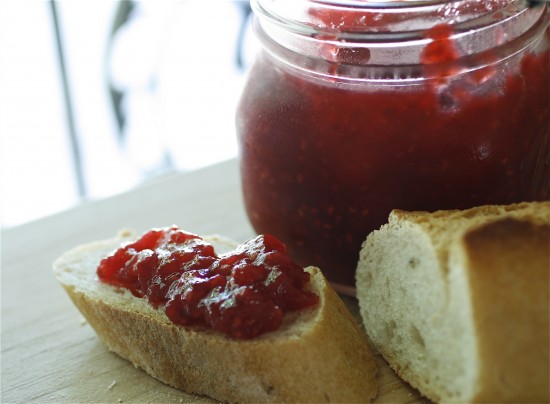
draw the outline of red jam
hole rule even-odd
[[[309,282],[309,274],[291,260],[285,252],[285,246],[277,239],[268,235],[258,236],[229,253],[217,255],[212,246],[196,235],[172,227],[167,229],[151,230],[135,242],[125,244],[111,255],[101,261],[97,271],[100,280],[115,286],[127,288],[137,297],[145,297],[154,308],[164,306],[166,314],[176,325],[206,327],[238,339],[249,339],[279,328],[286,313],[303,309],[317,304],[318,296],[305,289]]]
[[[480,205],[550,199],[550,55],[547,44],[542,51],[518,53],[501,64],[460,72],[438,70],[439,63],[454,60],[457,56],[450,39],[448,27],[440,26],[427,33],[433,40],[422,55],[423,66],[434,79],[401,85],[352,82],[312,75],[316,61],[295,54],[292,68],[266,50],[262,53],[251,70],[237,113],[237,131],[239,136],[243,193],[250,221],[258,233],[269,232],[284,241],[292,257],[299,263],[319,266],[332,282],[354,286],[355,269],[361,244],[369,233],[385,223],[392,209],[417,210],[461,209]],[[308,66],[309,71],[304,73],[294,66]]]

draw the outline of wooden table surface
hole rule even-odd
[[[65,251],[76,245],[113,236],[122,228],[129,228],[141,233],[153,227],[175,225],[199,234],[221,234],[241,242],[254,235],[243,208],[236,160],[232,160],[186,174],[176,174],[114,197],[81,205],[73,209],[30,223],[1,231],[1,390],[0,403],[53,402],[63,403],[90,402],[128,403],[133,402],[212,402],[207,398],[188,395],[163,384],[106,349],[73,305],[54,277],[51,268],[52,262]],[[376,402],[399,403],[422,402],[417,393],[398,378],[379,357],[379,395]],[[356,300],[344,298],[350,309],[358,318]]]

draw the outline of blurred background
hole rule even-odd
[[[6,229],[68,208],[82,202],[110,196],[171,173],[190,171],[235,157],[237,152],[234,124],[234,113],[248,67],[257,47],[250,26],[251,15],[248,1],[238,0],[65,0],[2,0],[0,4],[0,45],[1,225]]]

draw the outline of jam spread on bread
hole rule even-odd
[[[154,308],[164,307],[167,316],[176,324],[187,326],[199,326],[212,329],[237,339],[249,339],[278,329],[282,323],[285,313],[299,310],[318,304],[318,296],[307,290],[310,275],[290,259],[283,244],[271,235],[261,235],[241,245],[229,253],[217,255],[213,246],[196,235],[184,231],[174,227],[150,230],[137,241],[125,244],[112,254],[100,262],[97,273],[100,280],[115,286],[127,288],[136,296],[146,298]]]

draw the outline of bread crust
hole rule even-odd
[[[529,402],[548,402],[550,375],[549,340],[550,226],[512,218],[505,218],[483,225],[466,232],[460,241],[460,255],[465,253],[471,292],[475,327],[477,335],[481,368],[478,391],[474,401],[512,402],[519,400]]]
[[[374,272],[383,275],[399,269],[388,267],[388,256],[399,256],[401,252],[389,240],[421,245],[434,258],[430,261],[427,255],[421,255],[420,260],[429,261],[432,275],[442,281],[435,289],[429,284],[415,285],[411,295],[420,296],[437,292],[443,296],[441,306],[432,310],[433,318],[401,318],[393,313],[387,312],[387,321],[419,321],[429,325],[436,336],[442,323],[466,335],[462,340],[473,342],[467,353],[471,361],[468,365],[457,362],[450,363],[457,368],[472,368],[468,378],[472,381],[457,395],[441,387],[436,380],[439,375],[420,373],[403,358],[403,353],[377,336],[371,338],[393,369],[405,380],[433,401],[456,402],[549,402],[549,338],[550,210],[550,200],[499,206],[493,205],[464,210],[440,211],[431,213],[396,211],[392,212],[386,225],[369,236],[363,245],[357,273],[357,289],[361,312],[367,331],[370,335],[379,324],[373,323],[373,312],[380,316],[386,308],[374,305],[371,299],[373,289],[368,284]],[[398,273],[405,281],[415,275],[415,270],[403,265]],[[451,308],[457,290],[464,302]],[[442,347],[449,346],[452,341],[439,339],[437,343]],[[416,240],[402,240],[415,234]],[[434,340],[421,340],[428,345]],[[440,360],[445,361],[447,355],[441,355]]]
[[[319,269],[311,267],[307,269],[311,276],[311,289],[320,296],[319,306],[287,317],[281,330],[250,340],[231,339],[214,332],[175,326],[161,311],[152,309],[144,300],[125,296],[127,292],[102,284],[99,291],[93,290],[88,283],[79,281],[77,274],[85,267],[87,271],[94,271],[101,257],[118,245],[122,239],[118,239],[87,245],[68,252],[54,263],[55,273],[74,303],[110,350],[127,359],[160,381],[187,392],[208,396],[224,402],[368,402],[376,396],[376,365],[365,334],[359,327],[339,297],[326,281]]]

